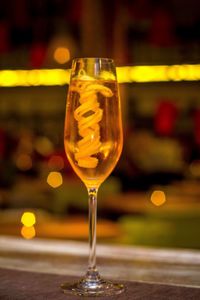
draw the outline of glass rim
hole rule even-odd
[[[72,60],[73,64],[74,62],[85,61],[87,60],[89,62],[93,62],[102,61],[110,63],[114,63],[114,59],[110,58],[102,57],[76,57],[78,58],[73,58]]]

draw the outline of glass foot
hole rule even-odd
[[[108,296],[115,295],[119,294],[124,291],[124,286],[121,284],[115,283],[108,281],[102,280],[104,279],[93,280],[86,278],[85,278],[80,281],[76,283],[65,283],[61,285],[61,287],[64,293],[68,294],[72,294],[82,296]]]

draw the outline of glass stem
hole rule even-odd
[[[97,209],[97,195],[98,189],[96,188],[90,188],[88,189],[89,201],[89,256],[88,267],[87,278],[91,280],[94,280],[98,278],[99,277],[98,272],[96,268],[96,229]]]

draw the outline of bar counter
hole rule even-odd
[[[71,282],[83,276],[87,268],[88,244],[83,242],[40,239],[26,240],[14,237],[0,236],[0,299],[4,300],[25,300],[29,299],[38,300],[43,300],[82,299],[78,296],[71,296],[61,293],[60,284],[67,281]],[[107,278],[124,283],[125,287],[125,292],[119,295],[112,297],[106,297],[106,299],[146,299],[150,300],[177,299],[200,299],[200,251],[194,250],[164,249],[159,249],[127,246],[105,245],[97,245],[97,262],[98,268],[102,277]],[[91,297],[88,299],[105,299],[105,297]]]

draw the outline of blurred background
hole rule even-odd
[[[99,190],[98,203],[98,242],[161,247],[175,247],[200,249],[200,84],[200,2],[196,0],[185,1],[175,0],[138,0],[132,1],[76,0],[72,1],[62,0],[8,0],[0,2],[0,234],[17,236],[27,239],[36,237],[83,240],[87,240],[88,233],[87,222],[87,192],[83,184],[73,172],[65,156],[63,142],[63,130],[68,77],[72,58],[88,56],[113,57],[118,67],[124,124],[124,146],[122,155],[116,168]]]

